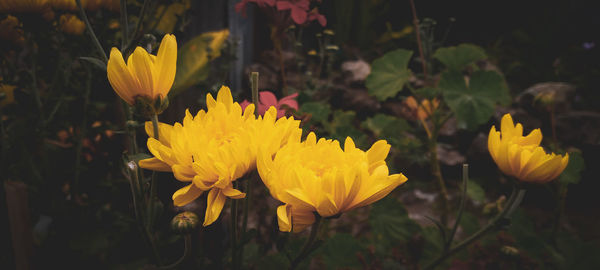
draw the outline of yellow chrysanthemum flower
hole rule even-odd
[[[296,134],[273,156],[270,151],[259,151],[257,165],[260,176],[273,197],[285,204],[277,209],[279,227],[280,231],[301,231],[315,222],[315,211],[322,217],[331,217],[353,209],[370,204],[384,197],[399,185],[408,180],[403,174],[396,174],[390,175],[385,161],[391,146],[384,140],[378,141],[366,152],[356,148],[352,139],[347,136],[343,151],[337,140],[327,140],[322,138],[317,141],[315,134],[311,132],[304,142],[300,142],[300,135]]]
[[[273,155],[291,136],[300,136],[302,131],[299,127],[300,121],[283,117],[277,120],[277,110],[272,106],[263,117],[256,118],[254,114],[254,105],[247,106],[243,113],[240,105],[233,101],[229,87],[224,86],[219,90],[216,101],[209,93],[206,100],[208,111],[201,110],[193,117],[188,110],[182,124],[176,123],[172,126],[167,124],[159,123],[159,141],[153,138],[153,128],[150,122],[146,123],[146,130],[149,136],[148,147],[154,157],[140,161],[140,167],[159,171],[172,171],[177,180],[192,183],[176,191],[173,195],[174,204],[180,206],[190,203],[204,192],[209,190],[204,226],[211,224],[218,218],[227,198],[237,199],[244,198],[245,194],[233,188],[232,182],[240,178],[250,171],[256,169],[256,157],[259,144],[267,154]]]
[[[59,19],[59,29],[65,33],[73,35],[81,35],[85,29],[86,27],[84,22],[82,21],[76,16],[72,14],[63,14]]]
[[[539,128],[530,132],[528,136],[523,136],[523,126],[519,123],[514,125],[513,120],[510,114],[506,114],[501,118],[501,131],[496,131],[495,125],[491,129],[488,138],[488,149],[493,159],[503,173],[516,178],[521,181],[528,182],[536,182],[541,183],[550,181],[559,176],[566,167],[568,163],[569,158],[568,154],[563,156],[552,153],[548,155],[540,145],[543,136]]]
[[[0,108],[5,106],[14,102],[14,91],[16,87],[17,86],[4,84],[0,82],[0,92],[1,93],[0,100]],[[0,81],[1,81],[2,78],[0,76]]]
[[[177,45],[175,36],[171,34],[167,34],[163,38],[156,56],[149,54],[146,50],[141,47],[137,47],[133,53],[128,59],[126,65],[121,53],[117,48],[113,47],[110,54],[110,58],[107,65],[107,73],[110,84],[121,98],[131,105],[135,104],[135,99],[139,97],[143,97],[153,101],[158,98],[165,99],[173,84],[176,72],[177,50]]]

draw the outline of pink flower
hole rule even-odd
[[[259,91],[259,95],[258,114],[263,115],[273,105],[277,110],[277,118],[283,117],[286,111],[283,105],[298,111],[298,102],[294,99],[298,96],[298,92],[291,95],[287,96],[283,98],[278,101],[276,97],[272,92],[268,91]],[[251,102],[245,99],[240,105],[243,111]]]

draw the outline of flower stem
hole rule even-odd
[[[467,164],[463,164],[463,186],[461,194],[461,199],[455,222],[453,226],[452,230],[444,247],[446,251],[447,250],[449,249],[452,243],[454,237],[456,233],[458,226],[463,214],[466,201],[467,193],[467,185],[469,176],[468,175],[468,169],[469,165]]]
[[[239,269],[237,257],[237,204],[237,200],[233,199],[231,201],[231,219],[230,217],[231,223],[231,248],[232,268],[233,270]],[[237,188],[237,182],[233,182],[234,188]]]
[[[189,255],[191,253],[192,245],[191,235],[189,233],[184,236],[184,253],[181,258],[172,264],[166,266],[160,267],[158,268],[161,269],[172,269],[179,265],[180,264],[185,261],[185,260]]]
[[[290,269],[294,269],[309,255],[313,248],[316,239],[320,224],[322,219],[320,215],[315,215],[316,219],[311,228],[311,232],[309,238],[308,238],[306,243],[298,256],[292,261]]]
[[[438,183],[440,190],[440,203],[441,211],[440,220],[443,225],[447,227],[448,217],[448,213],[450,212],[448,200],[449,196],[444,180],[442,176],[439,162],[438,158],[437,145],[437,131],[429,140],[429,148],[431,172],[436,179]]]
[[[127,1],[125,0],[120,0],[120,22],[122,31],[121,50],[123,51],[127,45],[129,40],[129,31],[127,15]]]
[[[242,226],[240,235],[242,239],[240,245],[238,254],[238,262],[242,262],[243,258],[244,248],[246,242],[244,238],[247,231],[248,216],[250,200],[251,200],[251,190],[253,177],[248,177],[245,181],[245,187],[244,192],[246,193],[246,197],[244,199],[243,203],[243,207]]]
[[[146,232],[149,239],[155,256],[159,265],[163,265],[162,264],[155,239],[152,233],[152,230],[154,226],[155,214],[156,205],[155,205],[157,189],[156,187],[157,183],[156,178],[156,172],[153,170],[150,183],[150,193],[148,199],[147,211],[148,215],[147,218],[148,222],[146,225]],[[158,114],[153,114],[151,117],[153,128],[154,138],[158,140],[159,138],[159,133]]]
[[[76,0],[76,3],[79,9],[80,15],[83,19],[86,25],[87,31],[93,41],[96,48],[102,57],[102,58],[106,64],[108,62],[108,58],[97,37],[93,30],[93,29],[85,12],[82,5],[81,4],[81,0]]]
[[[427,81],[428,75],[427,71],[425,58],[424,56],[422,43],[420,34],[419,21],[418,19],[415,5],[414,0],[409,0],[413,17],[413,24],[414,24],[417,41],[418,49],[421,60],[422,67],[425,81]]]
[[[259,100],[258,85],[259,73],[257,72],[253,72],[252,71],[250,81],[251,79],[251,85],[252,103],[254,104],[255,108],[255,115],[257,118],[259,114],[258,111],[258,106]]]
[[[525,189],[520,189],[517,193],[517,189],[513,187],[513,190],[505,206],[501,212],[490,221],[487,225],[464,240],[452,248],[446,251],[430,264],[424,267],[424,269],[432,269],[439,264],[449,257],[453,255],[476,240],[487,234],[489,232],[497,228],[501,221],[506,218],[509,218],[513,212],[520,204],[522,200],[525,193]]]

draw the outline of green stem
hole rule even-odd
[[[445,250],[449,249],[451,245],[456,232],[463,213],[466,201],[467,193],[467,184],[469,176],[468,175],[468,169],[469,165],[467,164],[463,164],[463,188],[461,194],[461,199],[456,219],[451,232],[449,236],[448,240],[445,246]]]
[[[257,72],[253,72],[252,71],[250,81],[251,79],[251,85],[252,103],[254,104],[255,108],[255,116],[258,117],[258,110],[259,98],[258,87],[259,73]]]
[[[155,203],[157,195],[156,187],[157,185],[156,177],[156,173],[154,170],[152,173],[150,185],[150,193],[148,201],[148,217],[147,215],[148,222],[146,227],[146,231],[152,246],[153,251],[159,265],[162,265],[161,259],[156,244],[156,242],[152,233],[152,230],[154,226],[155,214]],[[155,114],[151,116],[152,125],[153,123],[154,138],[158,140],[159,138],[159,131],[158,116],[159,115]]]
[[[322,219],[320,215],[317,214],[315,215],[316,219],[311,228],[311,232],[309,238],[308,238],[306,243],[298,256],[292,261],[290,269],[294,269],[309,255],[313,248],[314,243],[316,239],[320,224]]]
[[[181,258],[172,264],[166,266],[160,267],[158,268],[161,269],[172,269],[179,265],[180,264],[185,261],[186,258],[190,255],[192,247],[192,243],[191,236],[189,233],[184,236],[184,253]]]
[[[509,218],[512,213],[520,204],[523,197],[525,193],[525,189],[521,189],[516,193],[517,188],[513,188],[513,192],[508,200],[506,205],[502,211],[487,224],[487,225],[452,248],[445,252],[439,257],[423,269],[432,269],[439,264],[449,257],[453,255],[476,240],[487,234],[489,232],[497,228],[501,221],[505,218]]]
[[[237,258],[237,204],[237,200],[233,199],[231,201],[231,219],[230,217],[231,223],[230,225],[231,229],[231,251],[232,265],[232,269],[236,270],[239,269]],[[237,188],[237,182],[233,182],[234,188]]]
[[[248,215],[249,209],[249,205],[251,198],[251,183],[253,179],[253,177],[248,177],[245,181],[245,190],[246,196],[243,202],[243,212],[241,234],[242,241],[240,244],[238,255],[238,262],[242,262],[243,260],[244,247],[246,242],[245,241],[245,236],[247,231]]]
[[[414,24],[417,41],[418,49],[420,57],[422,63],[422,67],[425,81],[427,82],[428,76],[427,67],[427,63],[426,63],[423,51],[423,47],[420,34],[419,20],[418,19],[416,9],[414,2],[414,0],[409,0],[413,17],[413,24]]]
[[[146,12],[151,1],[152,0],[144,0],[144,2],[142,8],[138,17],[138,20],[135,27],[132,37],[129,41],[123,53],[126,54],[130,51],[138,39],[139,37],[139,32],[143,22]]]
[[[557,201],[556,214],[553,227],[553,234],[555,240],[557,235],[557,234],[560,230],[560,224],[564,214],[564,210],[565,206],[566,198],[568,191],[568,184],[558,183],[559,185],[558,191],[559,193],[558,195],[559,197]]]
[[[76,3],[79,9],[80,15],[83,19],[86,25],[88,31],[87,31],[93,41],[96,48],[98,50],[106,64],[108,62],[108,58],[97,37],[93,30],[93,29],[85,12],[82,5],[81,4],[81,0],[76,0]]]
[[[129,41],[129,31],[127,15],[127,1],[125,0],[120,0],[120,22],[122,31],[121,50],[123,51],[126,47]]]
[[[443,225],[447,227],[448,217],[448,213],[450,212],[448,200],[449,196],[444,180],[442,176],[439,162],[438,158],[437,145],[437,130],[434,130],[432,136],[429,140],[430,164],[432,174],[436,179],[438,183],[440,190],[440,201],[441,211],[440,220]]]

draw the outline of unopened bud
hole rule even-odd
[[[189,233],[195,229],[199,223],[199,217],[194,213],[189,211],[185,211],[176,215],[171,222],[171,226],[172,230],[179,234],[185,234]]]

